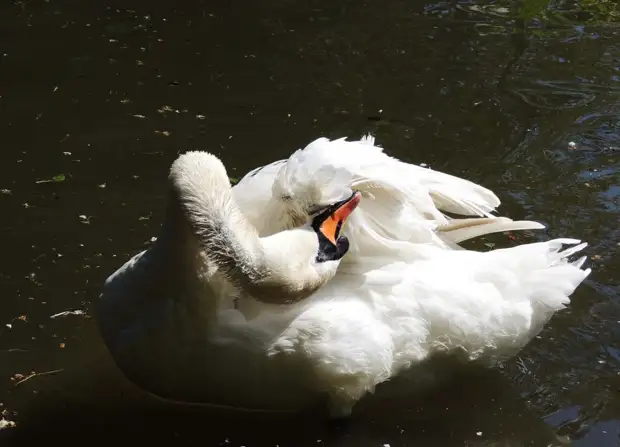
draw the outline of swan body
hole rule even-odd
[[[586,258],[568,259],[587,245],[575,239],[558,239],[483,252],[464,250],[457,244],[463,240],[498,231],[543,228],[539,223],[492,216],[500,201],[491,191],[465,180],[389,158],[369,137],[356,141],[318,139],[287,159],[250,172],[231,191],[221,163],[208,153],[185,154],[173,163],[168,211],[162,235],[152,247],[134,257],[107,279],[99,306],[99,323],[104,340],[118,365],[132,381],[161,396],[184,401],[201,401],[254,409],[291,410],[305,407],[324,395],[328,396],[333,416],[347,416],[355,403],[379,384],[408,369],[412,373],[435,353],[463,353],[466,359],[492,362],[513,355],[538,333],[555,312],[566,306],[573,291],[591,271],[581,268]],[[317,235],[307,225],[327,208],[350,199],[353,188],[362,194],[361,204],[348,217],[342,233],[349,239],[342,257],[316,265]],[[443,211],[468,217],[456,219],[446,216]]]

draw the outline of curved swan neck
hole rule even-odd
[[[309,295],[325,281],[311,265],[318,248],[318,237],[310,230],[298,229],[260,239],[255,228],[250,224],[235,203],[226,170],[219,159],[205,152],[189,152],[181,156],[173,163],[170,173],[171,195],[170,202],[171,206],[177,205],[191,232],[206,255],[230,281],[255,298],[264,301],[281,303],[296,301]],[[300,254],[300,246],[308,249]]]

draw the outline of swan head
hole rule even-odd
[[[332,201],[328,206],[316,213],[302,225],[263,237],[238,207],[224,166],[218,158],[206,152],[189,152],[179,157],[172,165],[169,178],[170,185],[169,214],[166,224],[175,248],[180,245],[173,235],[179,235],[179,228],[187,230],[192,262],[197,256],[202,260],[217,266],[217,271],[243,294],[261,301],[277,304],[291,303],[308,297],[335,275],[340,261],[349,249],[349,241],[340,234],[346,221],[361,201],[360,192],[350,192],[345,198]]]
[[[361,195],[358,191],[354,191],[350,196],[327,207],[315,215],[312,220],[310,226],[317,233],[319,246],[316,258],[316,262],[336,261],[341,259],[347,252],[349,248],[349,240],[341,234],[344,225],[348,217],[359,204],[361,199]]]
[[[275,178],[272,188],[272,207],[269,220],[272,228],[267,229],[273,231],[298,227],[332,209],[333,204],[342,202],[351,197],[354,193],[351,186],[355,180],[349,170],[328,163],[324,163],[321,157],[316,157],[314,153],[306,149],[295,152],[279,170]]]
[[[304,225],[291,230],[283,231],[261,239],[263,250],[272,267],[269,273],[260,284],[260,297],[252,293],[259,301],[281,304],[287,304],[306,298],[335,276],[341,260],[349,250],[349,241],[341,232],[347,219],[359,204],[361,199],[361,194],[355,190],[346,198],[333,203],[312,217],[310,221]],[[287,296],[287,301],[282,303],[281,296]],[[269,283],[273,287],[265,287]]]

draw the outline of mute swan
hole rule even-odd
[[[536,335],[591,271],[581,269],[586,257],[570,262],[567,258],[586,246],[573,239],[561,239],[484,252],[460,249],[458,241],[497,231],[542,228],[539,223],[496,218],[490,214],[500,202],[493,193],[471,182],[391,159],[367,137],[360,142],[319,139],[290,158],[253,171],[231,190],[222,162],[210,154],[197,152],[182,155],[171,167],[168,209],[161,236],[151,248],[135,256],[107,279],[99,304],[98,317],[101,334],[116,363],[133,382],[160,396],[177,400],[208,402],[253,409],[293,410],[305,407],[324,394],[328,396],[332,416],[347,416],[361,396],[405,369],[414,369],[435,353],[461,351],[470,359],[493,361],[514,354]],[[439,209],[482,218],[449,219]],[[341,237],[338,222],[347,219]],[[575,245],[562,251],[563,244]]]

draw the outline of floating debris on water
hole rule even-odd
[[[15,421],[7,420],[3,417],[4,418],[0,419],[0,430],[11,428],[14,428],[16,425]]]
[[[164,114],[172,112],[179,114],[181,112],[177,109],[175,109],[167,105],[165,105],[158,109],[157,108],[157,112],[161,114]]]
[[[24,374],[17,373],[10,379],[14,381],[19,380],[13,386],[17,386],[35,377],[50,375],[58,373],[64,371],[64,369],[58,369],[39,373],[32,371],[28,376],[22,375]]]
[[[66,180],[66,178],[65,174],[58,174],[49,179],[39,180],[35,182],[36,184],[49,183],[55,183],[62,182]]]
[[[70,315],[85,315],[86,313],[82,310],[77,309],[79,310],[69,310],[57,313],[49,317],[52,319],[60,317],[62,317]]]

